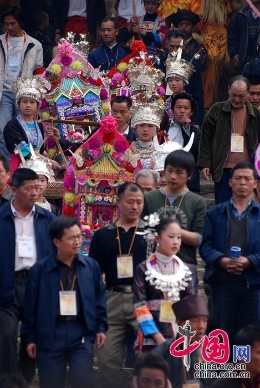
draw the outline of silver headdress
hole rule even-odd
[[[160,105],[157,103],[138,103],[134,105],[130,108],[130,109],[132,116],[131,126],[135,127],[139,124],[143,124],[145,123],[154,125],[159,128],[163,115],[164,109],[164,105]]]
[[[45,82],[37,76],[33,76],[33,77],[22,78],[18,78],[17,80],[12,82],[12,91],[14,95],[17,107],[21,98],[24,97],[32,98],[34,99],[40,104],[42,96],[46,91]]]
[[[142,60],[139,64],[135,63],[133,59],[128,66],[128,76],[130,80],[131,86],[131,97],[135,103],[145,98],[146,102],[160,98],[160,96],[157,92],[157,88],[162,84],[163,75],[162,71],[151,66],[146,65],[145,54],[146,53],[140,54]]]
[[[188,143],[184,148],[178,143],[173,141],[169,141],[164,143],[158,147],[155,147],[156,151],[154,155],[155,161],[154,170],[159,172],[164,170],[164,168],[165,160],[168,154],[176,150],[182,149],[187,152],[191,149],[194,139],[194,134],[193,132]]]
[[[36,155],[33,148],[31,144],[29,144],[29,145],[31,152],[31,156],[29,160],[25,160],[20,150],[18,148],[18,152],[20,156],[22,163],[21,168],[28,168],[34,171],[39,175],[44,175],[48,179],[48,183],[53,182],[55,181],[54,176],[54,174],[51,163],[47,162],[46,160],[41,157]]]
[[[169,54],[167,59],[165,63],[166,67],[166,79],[170,77],[174,77],[174,76],[182,78],[187,85],[189,80],[189,79],[195,70],[193,65],[192,62],[194,58],[198,55],[199,57],[199,54],[195,54],[195,55],[190,62],[187,61],[181,58],[183,47],[183,41],[182,41],[180,46],[176,52],[173,52]]]

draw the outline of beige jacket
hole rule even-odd
[[[25,42],[23,50],[23,61],[22,68],[21,77],[31,77],[36,69],[43,67],[43,51],[41,43],[35,39],[25,33]],[[3,88],[4,81],[7,68],[7,60],[6,62],[7,54],[7,40],[6,42],[7,33],[0,36],[0,99],[1,99]]]

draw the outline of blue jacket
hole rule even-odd
[[[10,202],[0,209],[0,245],[1,249],[0,262],[0,308],[9,306],[14,304],[15,260],[15,230],[14,217],[11,209]],[[37,254],[37,259],[38,261],[42,259],[53,252],[53,245],[48,235],[48,229],[51,222],[56,216],[47,210],[35,205],[34,222],[35,238]]]
[[[249,10],[249,6],[248,6],[238,12],[230,24],[228,28],[228,50],[231,60],[237,54],[239,54],[239,68],[242,70],[246,63],[247,52],[248,40],[248,30]],[[254,53],[251,54],[254,55]]]
[[[26,288],[25,296],[24,317],[22,329],[21,333],[27,344],[32,343],[36,343],[38,348],[43,349],[51,349],[55,331],[55,326],[59,304],[60,278],[59,270],[56,258],[53,254],[32,266],[29,272]],[[106,304],[106,299],[105,288],[102,280],[99,266],[97,262],[91,258],[78,255],[78,261],[76,273],[81,298],[84,320],[88,329],[86,333],[88,339],[94,343],[97,333],[101,332],[105,333],[107,329]]]
[[[108,71],[111,69],[121,60],[127,55],[129,54],[129,50],[127,50],[118,45],[118,43],[111,49],[105,44],[103,42],[102,46],[97,48],[90,52],[88,56],[88,60],[91,65],[95,68],[98,68],[100,65],[100,71]]]
[[[226,256],[226,252],[228,244],[228,240],[230,224],[230,218],[232,210],[231,200],[230,200],[212,208],[207,212],[206,216],[204,234],[202,243],[200,247],[200,254],[203,260],[206,264],[205,277],[207,280],[216,268],[216,260],[221,257]],[[260,205],[256,201],[252,200],[248,214],[247,239],[244,256],[248,258],[252,264],[252,266],[244,271],[246,279],[249,284],[260,284]]]

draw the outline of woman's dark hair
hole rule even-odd
[[[167,155],[165,162],[164,169],[165,171],[168,165],[172,167],[178,167],[182,168],[186,170],[189,177],[191,177],[193,173],[196,166],[194,158],[192,154],[183,150],[176,150]]]
[[[167,380],[169,373],[170,370],[168,365],[166,361],[158,354],[151,352],[147,352],[137,358],[134,369],[134,375],[136,376],[140,376],[141,372],[141,370],[145,368],[162,370],[161,371],[165,374],[165,379]]]
[[[15,170],[13,174],[12,175],[11,182],[11,186],[17,188],[17,189],[23,186],[24,182],[27,180],[38,180],[39,178],[39,177],[36,172],[30,169],[26,168],[20,168],[16,170]]]
[[[52,241],[55,239],[61,240],[61,239],[64,234],[64,230],[72,227],[76,225],[81,229],[81,225],[79,220],[71,217],[61,216],[59,216],[53,220],[49,226],[49,235]]]
[[[243,346],[250,345],[252,349],[252,346],[253,348],[255,342],[260,342],[260,328],[255,326],[249,325],[247,325],[238,332],[235,337],[234,343],[238,346]]]
[[[247,91],[249,91],[250,87],[250,83],[248,79],[245,77],[241,75],[238,75],[233,77],[229,80],[228,85],[229,89],[230,88],[234,82],[239,81],[241,81],[245,83],[247,87]]]
[[[180,223],[176,219],[169,217],[165,218],[164,217],[156,227],[156,232],[158,233],[159,237],[163,231],[171,224],[175,223],[179,225],[180,227]]]
[[[230,178],[231,180],[233,176],[235,171],[239,169],[248,169],[252,170],[253,174],[255,180],[259,180],[259,178],[255,168],[250,162],[239,162],[231,169],[230,174]]]
[[[192,95],[186,92],[181,92],[171,98],[171,110],[173,110],[178,100],[181,99],[189,100],[190,102],[192,112],[193,116],[196,112],[197,110],[197,104],[195,100]]]
[[[20,25],[21,27],[23,20],[23,16],[21,8],[20,8],[16,6],[8,6],[1,14],[1,19],[2,25],[4,25],[4,21],[5,17],[9,16],[13,16],[18,22]]]

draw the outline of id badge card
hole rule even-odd
[[[168,301],[162,300],[161,303],[160,309],[159,322],[172,323],[174,322],[175,316],[173,311],[172,306],[173,303]]]
[[[76,295],[76,292],[74,291],[59,291],[59,298],[60,310],[60,314],[61,316],[65,316],[69,315],[69,316],[73,315],[73,316],[77,315]]]
[[[19,70],[20,62],[20,58],[16,57],[14,57],[10,56],[9,59],[9,70],[13,71],[17,71]]]
[[[231,152],[242,153],[244,152],[244,136],[233,134],[231,136],[231,148],[230,150]]]
[[[27,258],[32,259],[33,257],[33,238],[31,237],[19,237],[17,241],[18,247],[18,257],[23,258]]]
[[[195,381],[187,381],[187,382],[182,384],[182,388],[200,388],[200,386],[199,382],[198,382],[194,380]]]
[[[125,278],[132,278],[133,276],[133,256],[131,255],[126,255],[124,256],[117,256],[117,277],[118,279]]]

